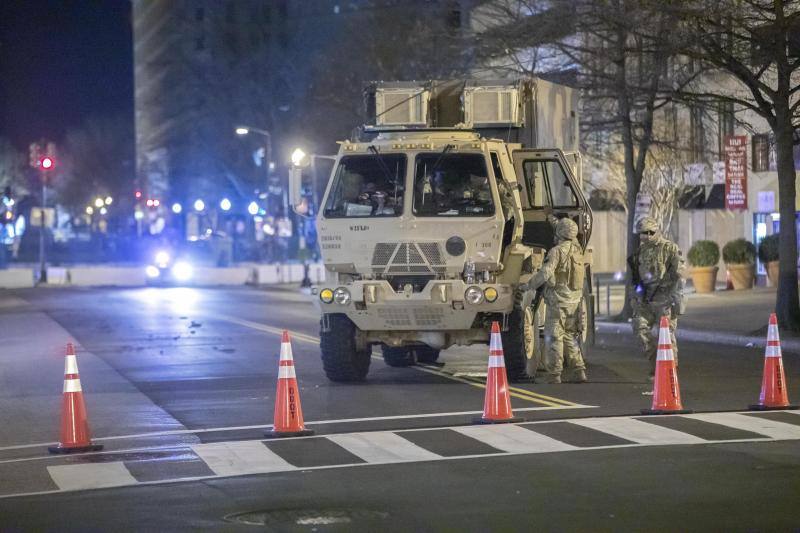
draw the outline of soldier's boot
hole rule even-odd
[[[561,381],[561,376],[557,374],[552,374],[547,376],[546,381],[547,384],[561,384],[562,380]]]
[[[571,383],[585,383],[588,381],[586,373],[584,369],[579,369],[574,371],[572,378],[568,381]]]

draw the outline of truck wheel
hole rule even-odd
[[[508,330],[501,333],[507,377],[511,380],[520,380],[527,377],[526,368],[529,363],[529,359],[536,358],[536,344],[538,332],[534,327],[534,311],[529,307],[523,310],[517,307],[508,315]],[[532,368],[536,368],[539,362],[534,361]]]
[[[355,341],[356,327],[354,323],[343,314],[331,314],[327,316],[329,323],[329,331],[321,331],[320,340],[321,356],[325,373],[330,381],[342,382],[363,381],[367,375],[371,359],[371,349],[357,350]]]
[[[414,351],[416,356],[416,360],[421,363],[435,363],[438,359],[440,354],[440,350],[432,348],[428,346],[419,346],[414,348]]]
[[[414,350],[408,347],[391,347],[384,344],[382,346],[382,352],[385,363],[392,367],[406,367],[414,365],[416,361]]]

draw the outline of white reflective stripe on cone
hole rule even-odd
[[[295,368],[292,366],[279,366],[279,372],[278,379],[287,378],[296,378]]]
[[[292,354],[291,343],[281,343],[280,356],[281,361],[289,360],[293,360]]]
[[[659,333],[659,344],[670,344],[671,342],[671,338],[670,333],[668,328],[660,328]]]
[[[65,374],[78,374],[79,372],[78,370],[77,359],[75,355],[67,355],[65,358]]]
[[[82,392],[82,389],[80,379],[64,379],[63,393],[74,392]]]
[[[769,325],[768,330],[768,340],[779,340],[779,336],[778,329],[776,325]]]
[[[780,358],[781,356],[781,350],[780,346],[772,346],[768,345],[766,348],[765,353],[765,357],[773,357]]]
[[[657,353],[657,360],[662,361],[670,361],[674,360],[674,357],[671,349],[669,350],[665,350],[659,349]]]
[[[505,367],[504,362],[504,358],[505,357],[501,356],[492,355],[489,358],[488,368],[492,368]]]
[[[502,344],[501,339],[499,334],[497,334],[493,333],[492,335],[491,333],[490,346],[490,350],[502,350]]]

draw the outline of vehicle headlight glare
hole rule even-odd
[[[350,292],[346,288],[340,287],[335,289],[333,293],[333,297],[335,302],[341,305],[345,305],[349,303],[351,298]]]
[[[492,287],[491,287],[484,289],[484,296],[487,302],[491,303],[497,300],[498,296],[498,293],[496,289]]]
[[[185,262],[178,262],[173,266],[172,270],[172,274],[176,280],[181,281],[187,281],[192,278],[193,274],[193,269],[191,265]]]
[[[157,278],[159,277],[160,273],[159,269],[152,265],[150,265],[146,267],[146,273],[147,277],[152,279]]]
[[[472,286],[467,288],[465,292],[465,298],[468,303],[474,305],[481,304],[484,300],[484,295],[480,288],[476,286]]]
[[[325,288],[321,290],[319,295],[320,299],[323,303],[329,304],[333,301],[334,295],[333,291],[330,289]]]

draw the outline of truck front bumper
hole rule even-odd
[[[410,331],[445,331],[470,330],[478,313],[509,313],[513,307],[513,289],[508,285],[485,283],[467,284],[461,280],[431,280],[419,293],[409,290],[395,291],[387,280],[364,280],[341,286],[327,285],[313,287],[315,303],[322,314],[341,313],[349,317],[361,331],[405,330]],[[346,289],[350,296],[349,302],[342,304],[333,301],[326,303],[319,297],[325,289],[335,290],[340,288]],[[465,296],[467,290],[474,287],[484,295],[481,302],[470,303]],[[496,298],[491,302],[487,296],[492,296],[492,290],[496,292]]]

